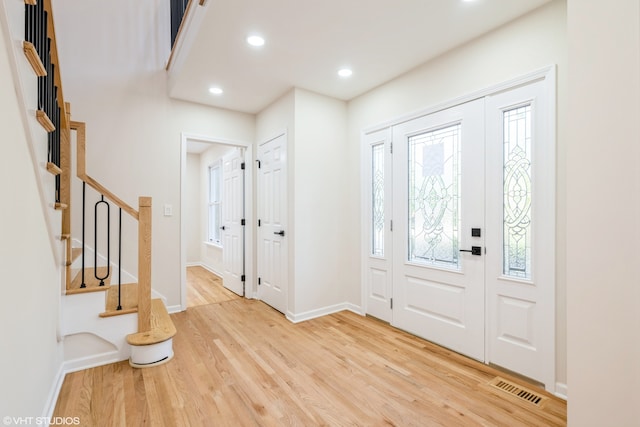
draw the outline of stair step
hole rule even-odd
[[[127,341],[130,345],[137,346],[142,346],[155,344],[169,340],[177,333],[176,329],[161,299],[152,299],[151,304],[151,331],[135,333],[127,336]]]
[[[117,310],[118,304],[118,285],[111,285],[107,293],[106,302],[106,307],[105,312],[100,313],[100,317],[107,317],[138,312],[137,311],[138,301],[138,284],[136,283],[121,284],[122,293],[121,296],[121,310]]]
[[[95,278],[95,268],[85,268],[85,281],[86,287],[81,289],[82,275],[80,270],[72,281],[66,292],[67,295],[89,292],[104,291],[108,291],[110,282],[111,275],[104,281],[105,285],[100,287],[100,281]],[[101,277],[105,276],[107,271],[107,267],[98,267],[98,275]]]

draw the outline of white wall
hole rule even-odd
[[[570,0],[568,4],[569,76],[568,134],[567,175],[567,249],[568,379],[570,386],[568,412],[569,425],[578,427],[614,426],[627,427],[640,425],[640,342],[637,335],[640,328],[640,282],[638,273],[640,232],[640,10],[638,1],[604,2],[600,1]]]
[[[566,226],[566,168],[567,127],[565,117],[567,101],[566,7],[564,0],[557,0],[488,34],[439,57],[372,91],[351,101],[349,105],[349,151],[347,155],[353,157],[353,162],[359,162],[359,153],[353,153],[355,147],[360,147],[360,132],[364,129],[406,114],[411,113],[508,80],[552,64],[558,64],[558,74],[557,185],[557,239],[556,243],[557,263],[556,329],[557,381],[566,384],[566,272],[565,268],[566,250],[565,230]],[[349,302],[360,303],[360,284],[350,287]],[[353,218],[360,211],[356,208],[349,210],[348,222],[359,228],[359,218]],[[360,182],[360,169],[350,168],[348,182]],[[355,187],[348,190],[358,197],[360,189]],[[350,255],[355,261],[359,251]]]
[[[185,207],[186,211],[182,213],[186,231],[186,259],[187,263],[197,263],[201,262],[200,246],[203,240],[203,233],[201,227],[201,211],[200,207],[201,203],[200,160],[200,154],[187,153],[186,163],[185,186],[185,194],[181,195],[185,198]]]
[[[295,188],[292,193],[294,206],[295,229],[294,242],[295,251],[293,255],[294,269],[295,298],[294,313],[298,315],[346,302],[349,287],[359,282],[359,264],[356,257],[349,256],[357,251],[358,229],[345,220],[345,212],[357,194],[349,191],[353,186],[348,183],[351,168],[356,168],[359,163],[345,154],[347,122],[346,106],[345,102],[296,88],[295,93],[295,120],[294,155],[288,157],[295,165],[288,178],[294,181]]]
[[[138,196],[151,196],[153,200],[152,269],[152,287],[166,297],[168,305],[180,305],[180,168],[181,132],[203,135],[212,135],[231,140],[254,141],[254,116],[169,99],[167,95],[167,79],[164,64],[169,52],[168,3],[158,0],[145,2],[81,0],[54,1],[54,7],[65,99],[71,103],[72,119],[87,122],[87,167],[88,173],[132,206],[137,207]],[[135,257],[137,241],[123,242],[125,257]],[[162,207],[165,203],[173,206],[173,216],[163,217]],[[136,260],[126,259],[123,264],[136,264]]]
[[[63,358],[62,344],[56,341],[56,328],[59,323],[59,303],[61,291],[61,269],[56,260],[50,240],[37,182],[38,173],[34,168],[23,122],[23,118],[13,82],[9,58],[13,53],[4,17],[4,7],[0,7],[0,94],[0,124],[3,152],[0,158],[0,189],[4,205],[0,227],[0,269],[3,281],[2,292],[3,304],[0,315],[2,350],[0,354],[0,415],[5,416],[41,416],[46,415],[59,376]],[[46,145],[46,137],[34,141]],[[38,161],[36,167],[44,167]],[[53,187],[45,189],[53,192]],[[34,87],[37,80],[33,77]]]

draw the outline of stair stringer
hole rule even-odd
[[[117,361],[126,360],[130,357],[131,349],[126,340],[127,335],[137,332],[137,313],[133,313],[103,318],[98,315],[104,311],[106,292],[90,292],[85,294],[66,295],[62,296],[62,337],[80,334],[90,334],[98,337],[112,345],[114,349],[106,354],[102,346],[96,346],[95,350],[88,349],[82,361],[78,360],[65,360],[65,364],[70,364],[74,366],[74,370],[110,363]],[[90,347],[92,341],[88,340],[88,344]]]

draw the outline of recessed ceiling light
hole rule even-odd
[[[219,95],[223,94],[223,90],[221,88],[217,87],[213,87],[209,88],[209,90],[210,93],[215,95]]]
[[[338,74],[339,76],[344,78],[349,77],[353,74],[352,70],[348,68],[343,68],[338,71]]]
[[[264,38],[261,37],[256,35],[252,35],[252,36],[247,37],[247,43],[251,45],[251,46],[258,47],[262,46],[266,43],[265,42]]]

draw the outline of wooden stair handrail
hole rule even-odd
[[[71,120],[71,109],[69,104],[65,102],[62,89],[61,70],[56,41],[52,4],[52,0],[42,0],[47,14],[48,37],[51,39],[50,52],[51,63],[55,64],[57,71],[54,76],[54,84],[57,88],[58,106],[60,110],[61,143],[60,152],[60,204],[71,206],[71,130],[75,130],[77,134],[77,177],[130,215],[138,222],[138,332],[147,332],[152,330],[151,313],[151,235],[152,201],[151,197],[139,197],[139,211],[132,207],[86,173],[86,123]],[[62,212],[62,235],[71,237],[71,214],[69,209]],[[71,259],[72,253],[71,238],[66,238],[67,261]],[[71,273],[71,265],[69,262],[66,267],[68,280]]]
[[[118,197],[101,184],[86,173],[86,125],[84,122],[72,121],[70,123],[70,129],[77,131],[77,174],[78,178],[103,195],[134,218],[134,219],[139,220],[139,212]]]

